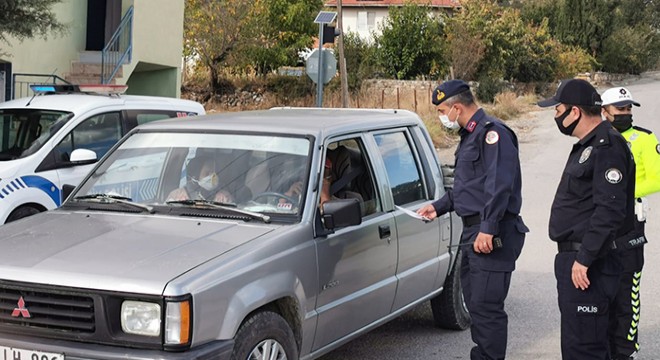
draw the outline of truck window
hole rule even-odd
[[[330,188],[325,189],[329,196],[341,198],[357,198],[360,202],[363,217],[377,212],[381,211],[380,201],[376,195],[375,186],[370,166],[365,156],[361,140],[358,137],[353,139],[348,139],[329,144],[326,154],[326,173],[323,175],[330,180]]]
[[[380,134],[374,136],[384,163],[388,177],[394,201],[396,205],[401,205],[425,199],[426,197],[418,166],[411,147],[404,132],[394,132],[396,133]]]

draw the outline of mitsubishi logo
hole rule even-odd
[[[30,313],[26,307],[25,306],[25,302],[22,296],[21,296],[18,301],[17,303],[18,307],[13,309],[13,311],[11,315],[13,317],[19,317],[21,316],[25,318],[29,318],[31,317]]]

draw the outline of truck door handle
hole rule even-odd
[[[379,229],[379,234],[381,239],[388,238],[389,238],[391,234],[390,227],[389,225],[381,225],[377,228]]]

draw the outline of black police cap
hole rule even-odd
[[[436,87],[432,94],[432,103],[437,106],[447,99],[458,94],[471,90],[468,84],[462,80],[450,80],[443,83]]]
[[[536,104],[541,107],[549,107],[564,104],[582,106],[602,106],[602,101],[600,96],[594,87],[587,81],[580,79],[569,79],[567,80],[562,80],[554,96],[550,98],[540,101]]]

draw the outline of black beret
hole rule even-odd
[[[436,87],[432,94],[432,103],[437,106],[447,99],[458,94],[471,90],[468,84],[462,80],[450,80],[443,83]]]

